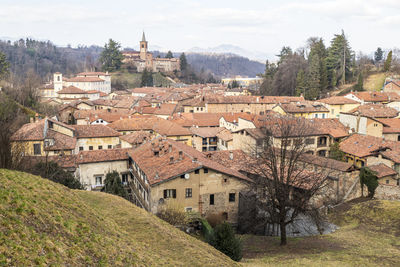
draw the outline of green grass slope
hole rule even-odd
[[[290,238],[287,247],[279,247],[279,239],[274,237],[244,236],[244,257],[242,261],[245,265],[252,266],[363,266],[400,266],[400,201],[389,201],[369,200],[371,201],[346,203],[330,214],[331,220],[341,227],[334,234],[302,238]]]
[[[47,265],[92,266],[232,266],[236,264],[227,257],[207,244],[189,236],[125,200],[106,193],[71,190],[63,186],[30,174],[0,169],[0,266],[6,265],[17,266]]]

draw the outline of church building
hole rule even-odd
[[[180,63],[179,59],[175,58],[154,58],[152,53],[148,52],[148,43],[146,40],[144,32],[143,31],[142,40],[140,43],[140,51],[127,51],[123,52],[124,58],[123,63],[133,63],[136,67],[138,72],[142,72],[145,68],[146,69],[153,72],[171,72],[175,70],[180,70]]]

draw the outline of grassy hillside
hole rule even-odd
[[[117,72],[111,73],[112,77],[112,83],[114,88],[116,86],[115,85],[119,84],[123,85],[124,89],[140,87],[141,81],[141,73],[130,73],[125,70],[122,70]],[[161,86],[165,87],[169,86],[172,82],[166,77],[164,76],[160,73],[154,73],[153,76],[153,80],[154,86],[160,87]]]
[[[378,91],[382,89],[385,79],[388,75],[387,73],[375,73],[377,74],[372,74],[367,77],[366,78],[364,82],[364,87],[366,91]]]
[[[400,201],[382,201],[374,200],[360,203],[351,203],[343,205],[329,216],[341,228],[334,233],[329,235],[301,238],[290,238],[287,247],[280,247],[278,238],[254,236],[244,236],[244,264],[250,266],[400,266]]]
[[[105,193],[72,190],[39,177],[24,173],[0,169],[0,265],[24,266],[41,265],[60,265],[81,266],[85,265],[108,266],[229,266],[236,265],[230,259],[208,245],[189,236],[125,200]]]

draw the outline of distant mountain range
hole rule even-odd
[[[241,47],[229,44],[222,44],[218,46],[206,48],[194,47],[186,51],[188,52],[201,53],[211,53],[230,54],[234,54],[248,58],[252,60],[258,61],[264,63],[268,59],[272,59],[273,55],[270,54],[257,51],[251,51],[241,48]]]

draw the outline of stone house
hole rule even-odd
[[[130,186],[132,190],[132,197],[137,205],[153,213],[157,213],[161,204],[170,201],[179,203],[187,211],[193,211],[198,212],[205,217],[213,215],[221,216],[225,220],[234,224],[237,222],[237,215],[239,199],[239,193],[250,181],[247,177],[238,172],[223,166],[207,158],[200,152],[182,143],[169,139],[159,137],[149,142],[145,143],[136,149],[128,152],[129,156],[130,172]]]
[[[196,127],[191,127],[190,130],[191,131],[193,135],[192,140],[192,146],[197,150],[202,152],[209,151],[217,151],[218,139],[217,135],[225,128],[215,127],[210,127],[208,128],[204,127],[200,128]]]
[[[75,153],[78,153],[80,151],[85,151],[109,149],[116,148],[120,143],[119,137],[121,134],[113,129],[105,125],[100,124],[96,125],[75,125],[73,126],[75,134],[77,140],[76,145],[76,149]]]

